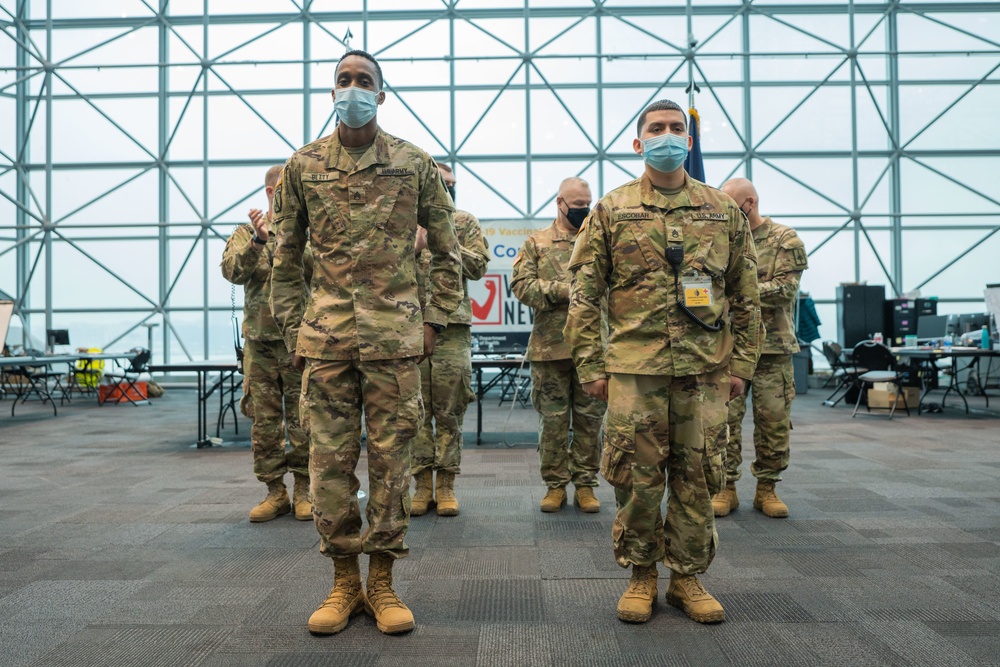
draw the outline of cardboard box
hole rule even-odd
[[[872,409],[890,409],[896,400],[896,386],[891,383],[875,383],[873,388],[868,390],[868,406]],[[905,405],[911,409],[915,409],[919,403],[920,395],[920,389],[917,387],[903,387],[903,395],[896,406],[896,410],[904,410],[904,397],[905,399]]]
[[[100,405],[106,402],[119,403],[133,401],[143,401],[148,399],[147,385],[145,381],[134,382],[134,387],[124,383],[100,385],[98,388],[98,397]]]

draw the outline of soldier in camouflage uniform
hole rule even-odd
[[[600,460],[599,439],[600,427],[605,409],[604,403],[584,392],[563,335],[569,303],[570,286],[569,261],[579,229],[588,213],[592,199],[589,185],[582,179],[573,177],[562,181],[556,200],[558,215],[552,225],[531,235],[525,242],[512,268],[511,289],[520,301],[534,310],[534,320],[526,357],[531,362],[532,402],[539,415],[539,445],[541,476],[548,489],[540,504],[542,512],[558,512],[566,502],[566,487],[571,481],[575,486],[574,502],[581,511],[590,513],[599,512],[600,505],[592,489],[598,485],[597,474]]]
[[[269,521],[292,510],[283,477],[288,471],[293,473],[295,518],[303,521],[313,519],[309,493],[308,458],[309,451],[308,436],[299,418],[302,372],[292,366],[290,353],[286,350],[282,336],[271,314],[269,301],[271,286],[271,262],[276,244],[274,235],[269,233],[269,225],[273,215],[273,194],[283,168],[279,165],[269,169],[264,180],[269,209],[266,215],[258,209],[252,209],[249,214],[252,225],[240,225],[228,239],[221,264],[223,276],[231,283],[244,286],[244,315],[242,328],[244,340],[244,393],[240,410],[252,419],[251,442],[256,478],[268,486],[268,497],[250,511],[250,522]],[[312,272],[312,255],[307,248],[304,258],[307,281]],[[285,424],[292,450],[286,454]]]
[[[468,212],[456,210],[454,218],[461,253],[463,276],[463,299],[461,305],[449,318],[448,324],[438,337],[434,353],[420,364],[422,393],[425,410],[425,418],[413,443],[412,471],[415,484],[414,494],[411,500],[411,516],[424,515],[435,501],[434,471],[437,471],[436,505],[438,516],[456,516],[459,512],[459,505],[454,490],[455,476],[460,474],[463,422],[467,406],[476,399],[471,387],[472,370],[471,357],[471,304],[467,286],[468,280],[479,280],[485,273],[489,259],[488,248],[478,220]],[[426,249],[426,232],[419,228],[416,243],[418,283],[422,304],[432,254]],[[446,186],[454,199],[455,175],[449,166],[438,164],[439,169]]]
[[[333,634],[345,628],[351,615],[364,608],[373,616],[380,631],[391,635],[414,628],[413,615],[392,588],[392,564],[409,553],[404,540],[409,522],[410,447],[423,416],[418,361],[432,353],[437,335],[462,300],[461,263],[453,219],[453,205],[432,158],[424,151],[383,131],[377,124],[377,107],[385,100],[381,70],[374,58],[363,51],[348,51],[337,64],[333,101],[339,121],[334,133],[300,149],[287,162],[275,196],[274,208],[278,238],[272,275],[272,312],[298,362],[304,364],[302,408],[310,429],[310,475],[315,522],[321,538],[321,552],[335,560],[335,584],[326,600],[309,619],[310,632]],[[414,248],[417,226],[426,228],[430,255],[428,303],[422,309],[418,297]],[[355,471],[360,456],[362,410],[366,421],[369,492],[364,533],[357,494],[360,484]],[[315,258],[315,270],[307,298],[303,298],[302,252],[308,240]],[[370,554],[366,590],[361,589],[359,556]]]
[[[804,245],[794,230],[760,215],[758,193],[748,179],[736,178],[726,182],[721,189],[736,201],[747,216],[758,255],[757,274],[765,335],[760,358],[751,383],[753,411],[755,458],[750,470],[758,480],[753,506],[769,517],[788,517],[788,507],[776,495],[775,486],[789,462],[790,410],[795,393],[792,354],[799,351],[793,312],[801,275],[808,266]],[[742,394],[731,401],[729,408],[729,440],[726,453],[727,487],[711,499],[716,517],[726,516],[740,505],[734,484],[741,477],[742,449],[742,424],[746,409],[746,397]]]
[[[682,165],[690,145],[684,112],[673,102],[661,99],[640,113],[633,149],[645,159],[644,175],[606,194],[594,208],[579,235],[570,264],[574,276],[565,331],[583,386],[590,394],[610,401],[605,421],[601,474],[616,490],[617,512],[612,533],[615,558],[622,567],[632,566],[632,578],[618,605],[619,619],[642,623],[651,617],[657,589],[656,561],[664,561],[672,573],[665,599],[697,622],[724,621],[725,610],[702,586],[696,575],[705,572],[715,555],[717,540],[710,497],[724,486],[727,402],[743,390],[743,382],[753,376],[761,330],[755,252],[748,225],[732,198],[689,177]],[[606,295],[609,331],[606,349],[601,344],[601,299]],[[665,522],[659,508],[668,486]]]

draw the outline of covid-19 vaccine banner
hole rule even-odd
[[[533,320],[532,310],[518,301],[510,288],[511,271],[516,257],[529,235],[552,224],[549,220],[481,220],[482,229],[489,248],[490,261],[487,272],[481,280],[469,283],[473,320],[472,331],[474,352],[521,352],[526,348]]]

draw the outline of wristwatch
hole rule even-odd
[[[433,328],[436,333],[439,334],[443,332],[446,327],[442,324],[427,322],[428,325]]]
[[[255,233],[253,237],[252,238],[252,242],[259,245],[266,245],[267,241],[260,238]]]

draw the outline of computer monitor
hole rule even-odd
[[[50,348],[56,345],[69,345],[69,332],[65,329],[56,330],[52,329],[47,329],[47,343]]]
[[[973,332],[979,332],[983,326],[989,326],[990,317],[988,313],[976,313],[972,314],[960,314],[959,325],[957,333],[962,334]]]
[[[926,315],[918,317],[917,332],[917,337],[919,341],[942,339],[947,335],[949,315]]]

